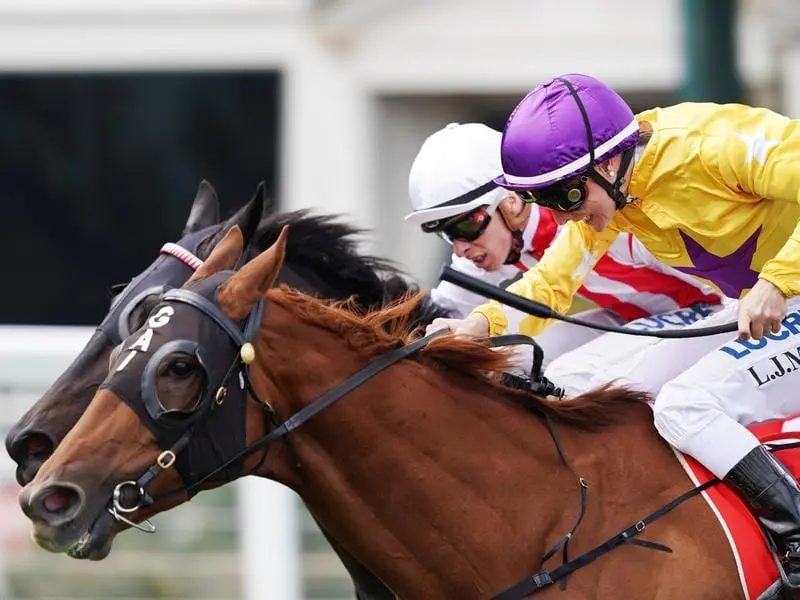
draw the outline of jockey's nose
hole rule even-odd
[[[472,244],[468,241],[456,239],[453,242],[454,253],[459,257],[463,257],[466,255],[466,251],[470,248]]]

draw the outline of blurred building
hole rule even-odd
[[[680,0],[653,0],[645,11],[636,0],[541,2],[522,0],[142,0],[76,0],[72,2],[10,0],[0,5],[0,72],[6,95],[13,94],[15,76],[107,81],[112,76],[163,77],[167,82],[201,76],[217,80],[182,96],[173,89],[152,91],[135,80],[122,87],[95,85],[77,110],[65,117],[80,134],[105,150],[101,155],[122,165],[156,151],[148,145],[147,130],[162,131],[183,105],[187,115],[215,90],[226,89],[231,98],[249,95],[246,107],[222,100],[196,112],[195,133],[148,140],[190,157],[172,170],[185,198],[177,209],[177,192],[159,180],[161,193],[173,192],[164,205],[172,228],[153,228],[151,235],[172,236],[196,183],[218,164],[236,178],[240,189],[254,190],[256,177],[267,178],[283,209],[312,206],[321,211],[340,212],[377,231],[371,249],[399,260],[426,283],[431,283],[446,249],[402,221],[407,208],[406,175],[415,151],[429,133],[451,121],[481,120],[501,129],[509,110],[537,81],[565,71],[590,72],[620,89],[636,109],[677,100],[685,72],[682,32],[685,18]],[[738,64],[748,100],[791,111],[800,104],[800,92],[791,74],[797,61],[796,8],[790,0],[743,0],[738,3]],[[96,131],[92,115],[106,112],[119,121],[129,119],[142,134],[139,143],[116,143]],[[114,240],[149,235],[142,218],[121,208],[108,217],[116,222]],[[143,169],[123,171],[105,188],[129,189],[150,175]],[[71,169],[97,181],[114,168],[86,159]],[[93,189],[86,193],[97,210],[115,202],[112,189]],[[59,203],[54,191],[31,190],[41,208]],[[238,151],[256,164],[236,169],[224,159]],[[119,266],[129,271],[150,258],[127,253]],[[24,136],[46,146],[48,131],[25,131]],[[33,180],[37,166],[55,168],[31,157],[26,171]],[[247,199],[237,186],[235,199],[222,198],[235,207]],[[263,122],[254,116],[260,96],[264,100]],[[34,202],[21,191],[14,196],[20,202]],[[233,76],[252,78],[249,82],[231,82]],[[70,185],[67,172],[57,180]]]

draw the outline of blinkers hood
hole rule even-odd
[[[111,391],[133,410],[163,450],[173,450],[182,438],[188,435],[188,446],[184,452],[175,451],[176,467],[188,488],[220,464],[237,455],[246,445],[246,388],[242,370],[247,367],[240,360],[240,347],[256,335],[263,313],[263,299],[244,320],[232,321],[219,307],[216,296],[223,283],[232,275],[232,271],[222,271],[203,279],[166,292],[141,329],[127,339],[114,359],[108,377],[99,388]],[[203,381],[196,398],[183,407],[165,406],[164,399],[159,397],[158,383],[177,352],[195,359]],[[223,475],[226,482],[241,475],[242,463],[234,463]]]

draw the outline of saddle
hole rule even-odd
[[[746,598],[762,600],[790,600],[800,598],[800,594],[794,593],[780,585],[780,574],[775,556],[767,537],[756,518],[735,491],[723,482],[707,489],[702,495],[719,521],[725,533],[738,568],[741,585]],[[770,446],[781,461],[796,477],[800,476],[800,415],[792,417],[753,424],[747,427],[761,443]],[[701,485],[714,479],[713,475],[698,462],[691,457],[675,450],[675,454],[689,477],[695,485]]]

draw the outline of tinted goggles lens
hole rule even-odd
[[[540,189],[516,192],[523,201],[536,204],[544,207],[566,212],[577,211],[583,204],[586,197],[586,187],[587,177],[583,176]]]
[[[485,231],[491,221],[491,216],[488,212],[485,207],[480,207],[466,214],[456,216],[451,218],[434,221],[422,224],[421,229],[427,233],[436,233],[448,241],[459,240],[471,242],[479,238]]]

